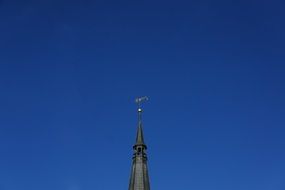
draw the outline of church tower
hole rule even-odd
[[[146,151],[147,147],[144,141],[142,125],[142,109],[140,105],[142,101],[147,100],[147,97],[143,97],[141,98],[137,98],[136,101],[138,104],[138,126],[137,130],[136,141],[133,147],[133,151],[134,151],[132,160],[131,177],[130,175],[129,189],[127,190],[150,190],[150,186],[148,173],[147,160],[147,156]]]

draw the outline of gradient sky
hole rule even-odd
[[[47,0],[0,0],[0,190],[127,190],[129,180],[132,152],[136,129],[136,115],[135,96],[148,95],[150,100],[144,107],[144,132],[148,149],[151,184],[153,190],[285,190],[285,23],[284,0],[211,1],[207,0],[192,1],[108,0],[79,1]]]

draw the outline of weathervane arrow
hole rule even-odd
[[[139,97],[135,99],[136,104],[137,102],[138,107],[138,111],[141,112],[142,111],[141,106],[142,102],[144,102],[148,100],[149,98],[146,96],[142,96],[144,97]]]

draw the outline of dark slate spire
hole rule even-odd
[[[142,126],[142,110],[140,107],[138,110],[138,126],[136,140],[136,145],[144,145],[143,131]]]
[[[137,102],[139,106],[138,111],[138,125],[136,141],[135,145],[133,147],[134,152],[133,155],[132,167],[129,186],[129,190],[150,190],[150,186],[148,172],[147,161],[147,157],[146,150],[147,148],[144,142],[142,124],[142,110],[140,107],[140,103],[144,100],[146,100],[146,97],[142,97],[144,98],[139,98],[135,101]]]

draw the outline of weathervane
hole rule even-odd
[[[135,99],[136,104],[137,102],[138,108],[138,112],[142,112],[141,106],[142,102],[149,100],[148,99],[148,97],[146,96],[142,96],[144,97],[139,97]]]

